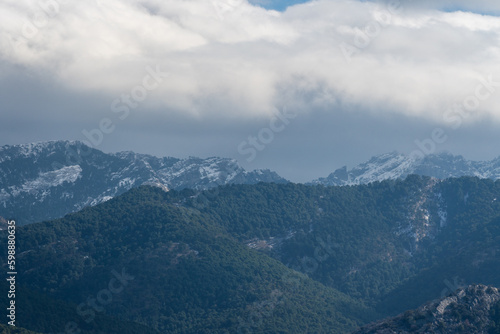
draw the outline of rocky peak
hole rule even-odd
[[[493,318],[491,310],[497,306],[500,301],[500,292],[498,288],[482,285],[471,285],[467,287],[459,289],[452,294],[439,300],[428,303],[415,310],[408,311],[393,318],[386,319],[364,327],[353,334],[381,334],[398,333],[402,334],[413,333],[488,333],[492,327],[495,321]]]
[[[489,161],[470,161],[461,156],[457,156],[447,153],[432,154],[421,157],[409,156],[395,152],[393,152],[373,157],[367,162],[358,165],[349,170],[345,167],[338,169],[326,177],[312,181],[312,184],[321,184],[330,186],[356,185],[391,179],[403,179],[410,174],[414,174],[442,179],[453,177],[470,176],[476,176],[481,178],[500,179],[500,158]]]
[[[108,154],[76,141],[53,141],[48,142],[0,147],[0,204],[2,215],[16,218],[20,225],[42,220],[58,218],[68,213],[77,211],[86,206],[99,204],[140,185],[154,185],[165,190],[190,188],[200,190],[232,183],[247,184],[262,182],[288,182],[277,174],[268,170],[245,171],[234,159],[214,157],[204,159],[193,157],[182,159],[168,157],[160,158],[150,155],[131,152],[123,152]]]

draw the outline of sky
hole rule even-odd
[[[316,1],[230,0],[91,0],[85,2],[66,0],[3,0],[0,4],[0,145],[64,139],[83,141],[107,153],[128,150],[160,156],[189,157],[223,156],[236,159],[247,169],[268,168],[295,182],[304,182],[324,176],[345,165],[352,167],[376,155],[393,151],[422,155],[445,151],[475,160],[490,160],[500,155],[500,1],[397,1],[320,0]]]

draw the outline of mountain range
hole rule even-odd
[[[214,157],[205,159],[192,157],[185,159],[167,158],[159,158],[149,155],[126,152],[108,154],[75,141],[54,141],[48,142],[0,147],[0,215],[4,217],[15,217],[21,225],[38,221],[58,218],[68,213],[77,211],[87,206],[93,206],[117,196],[134,187],[147,184],[167,189],[181,189],[185,188],[204,189],[221,185],[234,183],[251,184],[261,182],[288,182],[275,173],[268,170],[245,171],[235,160]]]
[[[350,169],[343,167],[335,171],[325,178],[320,178],[311,182],[311,184],[320,184],[328,186],[339,186],[365,184],[372,182],[381,181],[389,179],[403,179],[409,175],[414,174],[432,177],[440,179],[444,179],[452,177],[471,176],[475,176],[481,178],[487,178],[495,180],[500,179],[500,157],[489,161],[473,161],[467,160],[461,156],[456,156],[448,153],[432,154],[421,156],[410,156],[395,152],[374,156],[367,162],[358,165]]]
[[[213,157],[204,159],[193,157],[182,159],[170,157],[159,158],[154,156],[129,152],[105,153],[77,141],[53,141],[0,147],[0,199],[1,217],[15,217],[21,225],[61,217],[68,213],[75,212],[87,206],[91,206],[101,203],[140,185],[152,185],[167,189],[178,190],[188,188],[201,190],[228,184],[254,184],[262,182],[284,183],[288,181],[270,170],[245,171],[234,159]],[[403,179],[409,175],[414,174],[443,179],[450,177],[474,176],[496,180],[500,178],[500,158],[485,162],[469,161],[460,156],[444,153],[415,158],[394,152],[375,157],[349,170],[345,167],[338,169],[327,177],[314,180],[308,184],[314,185],[337,186],[365,184],[390,179]]]
[[[17,227],[16,240],[18,277],[16,299],[20,305],[17,316],[18,325],[39,333],[62,333],[69,327],[87,333],[346,333],[359,330],[371,333],[393,333],[384,331],[387,326],[397,333],[420,328],[427,333],[498,333],[498,288],[500,281],[500,181],[467,177],[442,180],[410,174],[405,180],[392,180],[348,187],[327,187],[286,183],[232,184],[204,190],[170,190],[149,186],[134,188],[107,201],[55,220]],[[7,232],[0,230],[0,263],[5,270],[7,255]],[[5,305],[8,294],[0,294],[0,304]],[[469,331],[473,324],[482,331]],[[0,288],[7,292],[5,279]],[[368,323],[386,318],[383,322]]]

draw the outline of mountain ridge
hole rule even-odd
[[[19,227],[19,248],[18,267],[23,269],[19,274],[19,283],[27,286],[20,291],[20,298],[30,290],[38,291],[51,300],[56,299],[79,306],[68,318],[83,327],[88,320],[94,327],[91,298],[98,301],[94,314],[100,313],[147,326],[162,333],[235,333],[288,332],[292,333],[311,332],[345,333],[372,319],[370,308],[332,288],[326,287],[304,275],[295,272],[278,261],[239,242],[220,223],[216,216],[178,204],[177,198],[192,199],[192,190],[163,192],[159,188],[144,186],[133,189],[111,200],[59,219]],[[61,328],[59,319],[50,319],[45,309],[38,309],[36,314],[19,316],[19,323],[43,333]],[[107,284],[120,272],[126,281],[121,289],[116,281],[115,287]],[[101,298],[107,286],[110,298]],[[51,321],[34,321],[36,317]]]
[[[357,165],[350,169],[345,166],[334,171],[326,177],[316,179],[307,184],[321,184],[327,186],[343,186],[364,184],[391,179],[403,179],[409,175],[414,174],[442,179],[465,176],[473,176],[481,178],[489,178],[495,180],[500,179],[500,157],[487,161],[476,161],[468,160],[460,155],[456,155],[446,152],[435,154],[431,154],[421,157],[410,156],[394,151],[393,152],[374,156],[366,162]]]
[[[145,186],[135,188],[106,202],[59,219],[19,227],[18,241],[21,291],[39,291],[51,300],[56,299],[75,305],[69,315],[46,322],[19,315],[20,323],[29,329],[44,332],[59,328],[73,319],[83,326],[93,304],[85,304],[86,300],[104,295],[106,284],[117,273],[124,272],[135,277],[120,294],[113,294],[113,303],[100,302],[110,316],[148,326],[151,330],[170,333],[230,333],[239,332],[282,333],[348,333],[372,321],[406,312],[471,282],[499,287],[500,203],[500,182],[469,177],[439,181],[431,178],[412,175],[405,179],[348,187],[325,187],[288,183],[284,184],[228,185],[199,192],[189,189],[166,192],[157,187]],[[1,231],[0,247],[6,259],[6,231]],[[47,308],[36,307],[37,317],[47,319]],[[457,309],[458,314],[468,317],[467,310]],[[446,223],[442,224],[442,212],[446,213]],[[76,305],[80,305],[80,314],[75,314]]]
[[[495,307],[499,307],[500,293],[498,289],[494,287],[477,284],[458,289],[448,296],[436,301],[432,301],[425,304],[414,310],[407,311],[395,317],[382,320],[365,326],[352,334],[383,334],[398,333],[402,334],[415,333],[492,333],[496,326],[494,316],[490,311]]]
[[[90,147],[79,141],[49,141],[25,144],[0,146],[0,216],[17,219],[22,224],[61,217],[68,213],[75,212],[87,206],[93,206],[108,200],[134,187],[145,185],[157,186],[164,190],[192,188],[199,191],[227,184],[253,184],[261,182],[283,183],[288,181],[272,171],[265,169],[247,171],[241,167],[235,159],[215,157],[201,158],[191,156],[183,159],[172,157],[160,157],[128,151],[106,153]],[[470,161],[461,156],[448,153],[433,154],[422,157],[412,157],[394,151],[373,157],[369,160],[350,169],[346,167],[340,168],[326,177],[317,179],[305,184],[331,186],[349,186],[389,180],[403,179],[412,174],[444,179],[451,177],[474,176],[481,178],[500,179],[500,157],[489,161]]]
[[[134,153],[129,151],[114,153],[105,153],[90,147],[79,141],[52,141],[0,147],[0,207],[4,206],[1,216],[15,218],[22,224],[61,217],[68,213],[77,211],[87,206],[93,206],[108,200],[133,188],[144,184],[157,186],[165,190],[190,188],[200,190],[233,183],[251,184],[261,182],[289,182],[270,170],[246,171],[233,159],[214,157],[204,159],[195,157],[181,159],[170,157],[159,158],[151,155]]]

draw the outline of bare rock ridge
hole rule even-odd
[[[368,325],[353,333],[354,334],[381,334],[398,333],[402,334],[411,333],[493,333],[492,328],[495,328],[495,321],[498,321],[498,315],[493,315],[492,309],[499,306],[500,298],[500,291],[496,288],[483,285],[472,285],[465,288],[459,289],[452,294],[440,300],[429,303],[422,306],[415,310],[406,312],[393,318],[387,319]]]
[[[160,158],[150,155],[125,152],[110,154],[89,147],[78,141],[53,141],[47,142],[0,147],[0,216],[17,219],[19,224],[26,224],[61,217],[68,213],[77,211],[85,207],[99,204],[125,192],[131,188],[146,184],[160,187],[165,190],[190,188],[200,190],[227,184],[251,184],[261,182],[288,182],[274,172],[267,170],[246,171],[233,159],[213,157],[205,159],[190,157],[186,159],[180,159],[169,157]]]
[[[452,177],[471,176],[476,176],[481,178],[500,179],[500,157],[490,161],[471,161],[467,160],[461,156],[455,156],[448,153],[432,154],[421,157],[416,157],[408,156],[396,152],[392,152],[371,158],[368,162],[360,164],[349,170],[345,167],[338,169],[325,178],[320,178],[311,182],[311,184],[320,184],[328,186],[338,186],[363,184],[390,179],[403,179],[410,174],[414,174],[433,177],[440,179],[444,179]]]

